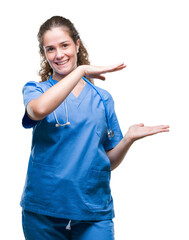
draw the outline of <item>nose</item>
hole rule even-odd
[[[56,57],[57,61],[58,59],[62,59],[64,56],[64,51],[63,50],[58,48],[56,52]]]

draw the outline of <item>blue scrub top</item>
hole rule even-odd
[[[56,121],[54,113],[52,113],[40,121],[32,121],[25,112],[22,122],[24,128],[33,128],[32,145],[25,185],[20,204],[26,210],[45,215],[76,220],[95,220],[112,219],[114,215],[113,200],[111,194],[110,184],[111,170],[110,160],[107,156],[106,151],[115,147],[123,137],[114,109],[114,103],[110,94],[106,91],[98,87],[96,87],[103,97],[106,103],[112,129],[115,135],[110,141],[107,135],[107,125],[105,111],[103,103],[100,97],[97,93],[87,82],[77,99],[71,92],[66,99],[70,125],[61,127],[55,127]],[[24,102],[25,108],[32,99],[36,99],[57,82],[56,80],[50,79],[44,82],[28,82],[23,89]],[[67,122],[65,103],[64,101],[55,111],[59,123],[63,124]]]

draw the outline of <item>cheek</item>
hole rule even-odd
[[[74,53],[73,57],[74,65],[77,65],[78,60],[77,53]]]
[[[74,58],[75,57],[75,53],[71,50],[68,50],[68,52],[67,50],[65,54],[71,58]]]
[[[66,54],[71,58],[72,58],[72,59],[77,61],[77,52],[75,47],[73,48],[68,50]]]
[[[45,53],[47,54],[45,55],[48,62],[52,62],[54,58],[52,55],[52,54]]]

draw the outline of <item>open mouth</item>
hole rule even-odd
[[[61,66],[67,63],[69,60],[68,59],[60,62],[55,62],[56,65]]]

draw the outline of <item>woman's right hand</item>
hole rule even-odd
[[[123,69],[126,67],[123,63],[115,65],[105,67],[97,66],[85,65],[81,65],[79,66],[66,76],[56,84],[43,93],[39,98],[31,100],[28,104],[27,107],[27,112],[30,118],[37,121],[42,119],[46,117],[46,116],[54,111],[66,98],[81,79],[84,76],[91,78],[96,78],[101,80],[105,80],[105,77],[101,74],[104,74],[110,72],[118,71]]]
[[[96,78],[101,80],[105,80],[105,76],[101,74],[106,74],[104,73],[119,71],[127,67],[126,66],[124,63],[120,63],[122,64],[118,64],[109,66],[101,66],[85,65],[81,65],[78,67],[82,68],[83,72],[84,72],[84,76],[91,78]]]

